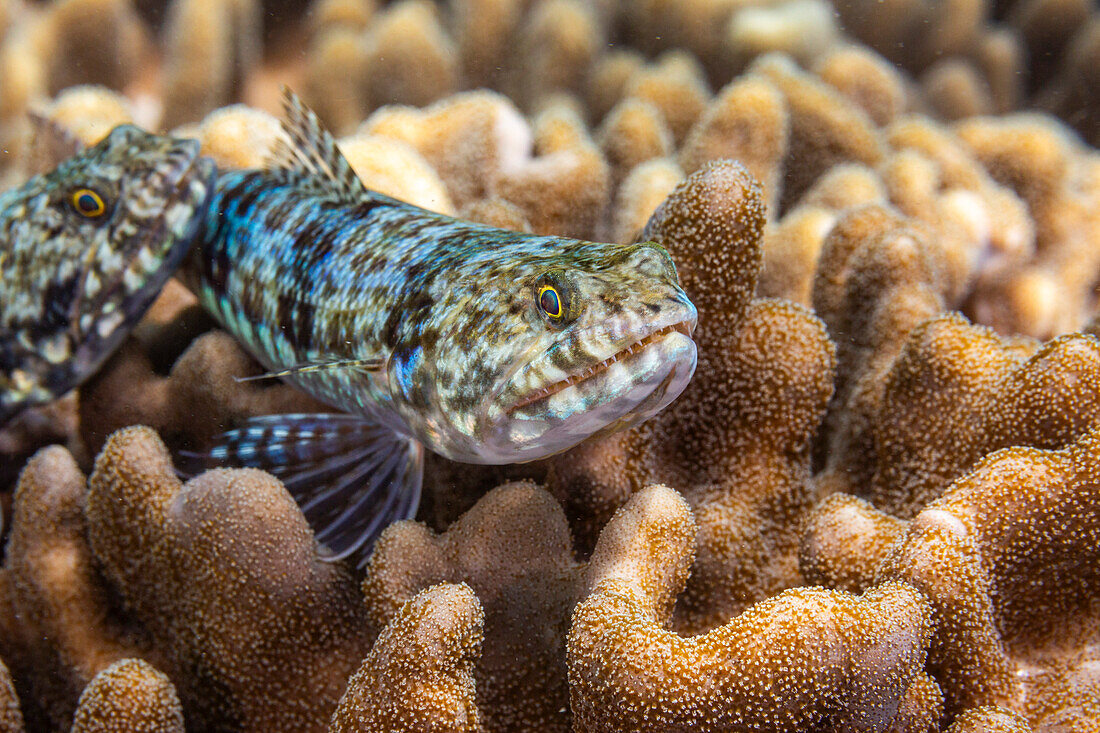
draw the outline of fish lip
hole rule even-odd
[[[510,405],[505,411],[505,415],[511,415],[521,409],[550,398],[559,392],[605,373],[612,365],[642,352],[646,347],[659,342],[673,333],[680,333],[690,340],[696,324],[695,318],[689,318],[665,326],[653,331],[595,365],[589,367],[579,374],[575,374],[542,388]]]

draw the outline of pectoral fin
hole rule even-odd
[[[213,467],[249,467],[263,469],[280,479],[300,506],[317,539],[327,549],[326,559],[337,560],[356,554],[363,565],[377,537],[391,522],[414,517],[419,501],[423,467],[423,448],[420,443],[361,417],[338,414],[286,414],[251,418],[241,427],[219,435],[213,448],[203,453],[180,452],[181,472],[191,475]]]

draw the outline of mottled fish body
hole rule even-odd
[[[115,350],[184,258],[195,235],[200,210],[213,185],[214,163],[199,156],[198,142],[153,135],[129,125],[116,127],[101,143],[73,155],[50,172],[31,178],[23,185],[0,195],[0,425],[24,409],[51,401],[82,383]]]
[[[631,426],[657,413],[683,390],[695,368],[695,309],[681,289],[670,256],[656,243],[604,244],[502,230],[433,213],[365,189],[311,113],[290,96],[285,127],[290,143],[281,149],[271,170],[224,173],[207,205],[200,240],[189,268],[192,284],[205,306],[274,374],[353,416],[261,418],[226,436],[207,458],[262,466],[279,474],[299,499],[323,541],[338,554],[348,554],[372,539],[379,511],[397,518],[415,512],[422,446],[456,461],[497,464],[530,461],[562,451],[593,435]]]

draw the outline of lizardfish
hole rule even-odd
[[[346,414],[338,415],[282,415],[257,418],[228,433],[206,455],[192,455],[194,467],[229,464],[262,467],[283,479],[334,558],[368,547],[383,526],[416,513],[424,448],[457,461],[486,464],[526,462],[563,451],[594,435],[624,429],[652,416],[681,394],[694,371],[696,310],[681,288],[671,256],[658,243],[606,244],[502,230],[434,213],[366,189],[312,112],[288,91],[285,102],[284,138],[267,169],[221,173],[207,206],[187,278],[205,307],[274,375]]]
[[[186,256],[200,220],[199,211],[213,187],[214,164],[199,155],[199,142],[153,135],[127,124],[116,128],[98,144],[83,151],[70,137],[73,155],[50,172],[34,177],[19,187],[0,194],[0,426],[27,407],[47,403],[74,388],[91,375],[118,346]]]

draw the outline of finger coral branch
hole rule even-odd
[[[423,590],[401,607],[384,629],[361,667],[348,681],[348,689],[334,713],[330,729],[334,733],[385,733],[398,730],[420,733],[453,733],[482,731],[476,699],[473,668],[480,654],[484,615],[477,598],[467,585],[442,583]]]
[[[72,733],[181,733],[185,730],[182,710],[174,688],[168,678],[144,661],[135,659],[124,659],[99,672],[82,693],[75,713]]]
[[[81,431],[85,444],[97,451],[111,433],[128,425],[148,424],[175,443],[199,450],[213,437],[243,419],[257,415],[299,411],[316,412],[324,409],[315,401],[286,385],[265,386],[251,382],[241,383],[236,378],[259,374],[261,369],[232,337],[216,330],[196,338],[173,365],[167,378],[159,373],[152,360],[156,355],[134,342],[127,343],[103,372],[86,386],[81,399],[87,407],[82,416]],[[181,313],[160,331],[176,327],[188,316]],[[198,422],[193,418],[199,413],[207,418]]]
[[[363,587],[372,626],[393,625],[405,603],[423,589],[441,581],[468,583],[485,609],[485,629],[483,650],[473,669],[481,724],[487,730],[569,730],[565,658],[565,635],[573,608],[588,589],[612,573],[646,574],[643,551],[684,553],[691,544],[695,528],[686,504],[680,496],[666,487],[650,487],[637,493],[602,533],[591,561],[587,566],[573,559],[568,526],[560,507],[549,493],[530,483],[512,483],[495,488],[439,536],[415,522],[399,522],[385,531],[374,550]],[[670,578],[654,573],[642,581],[655,590],[682,586],[689,566],[681,563]],[[661,617],[668,619],[676,596],[667,592],[659,601]],[[384,630],[374,649],[390,639]]]
[[[493,489],[438,537],[416,522],[398,522],[383,533],[372,554],[363,588],[372,628],[391,622],[403,604],[421,590],[441,581],[469,583],[485,610],[485,641],[475,671],[482,724],[488,730],[567,730],[564,654],[564,632],[570,611],[584,588],[582,569],[572,557],[568,527],[561,509],[549,494],[530,483],[512,483]]]
[[[364,58],[367,66],[363,79],[367,86],[367,95],[373,104],[396,104],[427,105],[455,90],[458,61],[453,41],[439,21],[437,11],[433,3],[422,0],[401,0],[374,15],[365,38]]]
[[[901,699],[922,669],[930,627],[928,604],[919,592],[904,584],[886,584],[859,597],[820,589],[794,589],[757,604],[722,627],[689,639],[661,628],[659,606],[682,574],[667,569],[684,566],[692,551],[689,543],[679,547],[641,548],[637,566],[620,568],[596,584],[593,594],[576,608],[568,644],[571,704],[577,731],[614,731],[695,729],[705,731],[744,729],[777,731],[825,726],[837,730],[853,730],[894,717]],[[645,580],[655,572],[665,583]]]
[[[189,723],[206,729],[269,730],[288,727],[314,731],[332,711],[354,666],[365,656],[364,615],[353,580],[342,565],[322,561],[309,527],[289,494],[275,479],[257,470],[212,470],[183,485],[175,476],[166,450],[153,431],[139,426],[114,433],[97,460],[87,496],[88,537],[106,577],[121,596],[126,610],[142,623],[166,657],[163,668],[175,682]]]
[[[1007,446],[1064,447],[1100,423],[1100,396],[1096,381],[1100,376],[1100,340],[1081,334],[1066,335],[1045,344],[998,337],[987,329],[973,326],[956,313],[935,318],[914,329],[886,378],[873,434],[877,465],[874,477],[864,492],[880,509],[907,518],[941,493],[948,484],[986,454]]]
[[[698,313],[696,374],[681,396],[646,423],[535,463],[477,467],[426,456],[420,519],[389,528],[361,586],[345,567],[325,564],[284,487],[258,472],[212,472],[182,485],[160,444],[202,452],[215,435],[258,415],[330,409],[275,381],[237,383],[261,369],[173,280],[123,345],[80,390],[0,426],[0,507],[10,526],[0,579],[0,649],[29,730],[68,730],[82,689],[99,711],[78,726],[126,728],[140,699],[175,729],[170,690],[194,730],[325,730],[344,690],[340,729],[515,730],[807,729],[880,731],[1093,730],[1100,717],[1096,459],[1100,414],[1100,102],[1100,11],[1092,0],[397,0],[0,0],[0,192],[46,170],[124,121],[197,140],[220,169],[263,167],[279,132],[276,88],[286,83],[316,108],[365,186],[433,210],[504,228],[626,243],[651,239],[668,249]],[[11,271],[1,249],[0,304],[12,303]],[[82,472],[105,445],[89,492]],[[0,337],[0,367],[13,355]]]
[[[259,3],[249,0],[179,0],[171,4],[166,27],[164,110],[162,126],[169,129],[183,123],[197,120],[215,109],[235,100],[246,77],[258,63],[261,50],[261,9]]]
[[[749,300],[760,260],[760,231],[763,225],[759,188],[740,166],[725,162],[710,164],[688,178],[655,213],[643,236],[662,242],[677,259],[682,283],[700,310],[699,363],[695,378],[677,402],[637,430],[581,447],[553,462],[551,485],[577,522],[582,544],[595,536],[597,527],[642,484],[651,482],[680,487],[696,513],[699,524],[699,556],[677,613],[676,627],[696,632],[721,624],[745,607],[799,581],[796,565],[798,534],[789,530],[812,505],[808,447],[832,389],[834,352],[821,323],[803,309],[780,301]]]
[[[1053,642],[1070,627],[1087,636],[1094,631],[1100,561],[1100,518],[1094,509],[1095,494],[1100,483],[1100,464],[1097,459],[1100,433],[1093,432],[1063,450],[1052,451],[1021,447],[1002,450],[988,456],[910,522],[905,539],[891,550],[876,574],[878,579],[901,579],[927,592],[935,610],[935,628],[928,666],[944,688],[948,713],[984,704],[999,704],[1021,709],[1038,718],[1074,703],[1086,690],[1056,684],[1043,696],[1044,677],[1034,669],[1026,676],[1017,671],[1026,666],[1045,667],[1068,655]],[[1095,701],[1083,707],[1082,714],[1097,710]],[[1076,652],[1070,651],[1067,659],[1076,665]]]
[[[100,671],[120,658],[148,653],[133,632],[111,612],[111,601],[86,538],[85,501],[85,479],[68,451],[56,446],[40,450],[26,466],[17,485],[11,531],[1,576],[12,627],[4,636],[3,656],[11,666],[25,700],[24,711],[33,726],[67,727],[82,689]]]
[[[966,711],[957,717],[953,723],[947,729],[947,733],[1031,733],[1033,729],[1021,715],[1013,711],[996,706],[983,706]]]

